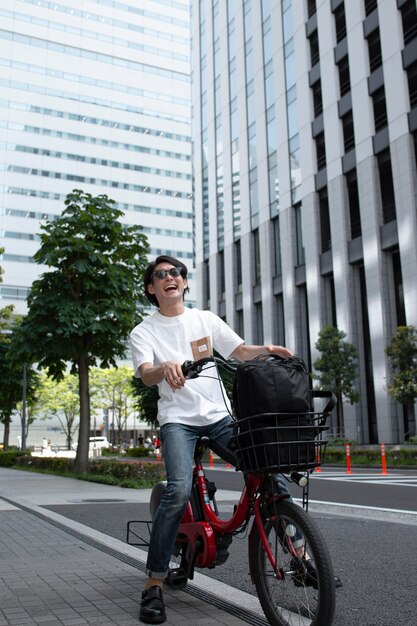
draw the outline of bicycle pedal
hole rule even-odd
[[[174,589],[183,589],[186,587],[188,580],[184,570],[181,568],[177,568],[175,569],[171,569],[164,580],[164,582]]]

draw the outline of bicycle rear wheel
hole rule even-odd
[[[267,555],[257,527],[254,528],[249,549],[249,562],[251,572],[262,608],[271,626],[331,626],[335,608],[335,584],[330,555],[320,531],[315,523],[302,508],[291,502],[272,503],[269,512],[265,510],[264,528],[273,557],[281,575],[277,576]]]

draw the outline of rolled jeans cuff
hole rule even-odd
[[[168,573],[168,572],[163,573],[159,572],[154,572],[150,570],[147,570],[147,576],[158,580],[164,580],[166,577]]]

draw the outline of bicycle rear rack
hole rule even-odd
[[[126,540],[128,545],[140,547],[146,547],[148,548],[150,544],[149,541],[151,530],[152,520],[131,520],[127,522],[127,535]],[[147,539],[141,535],[147,532]]]

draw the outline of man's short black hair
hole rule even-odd
[[[176,267],[181,267],[181,275],[183,279],[187,279],[188,270],[185,264],[173,257],[165,255],[159,256],[147,266],[144,275],[144,291],[145,295],[149,302],[150,302],[157,307],[159,307],[159,303],[155,295],[148,292],[148,285],[152,283],[153,279],[153,273],[157,265],[164,262],[168,263]],[[188,287],[184,290],[184,294],[189,292],[189,288]]]

